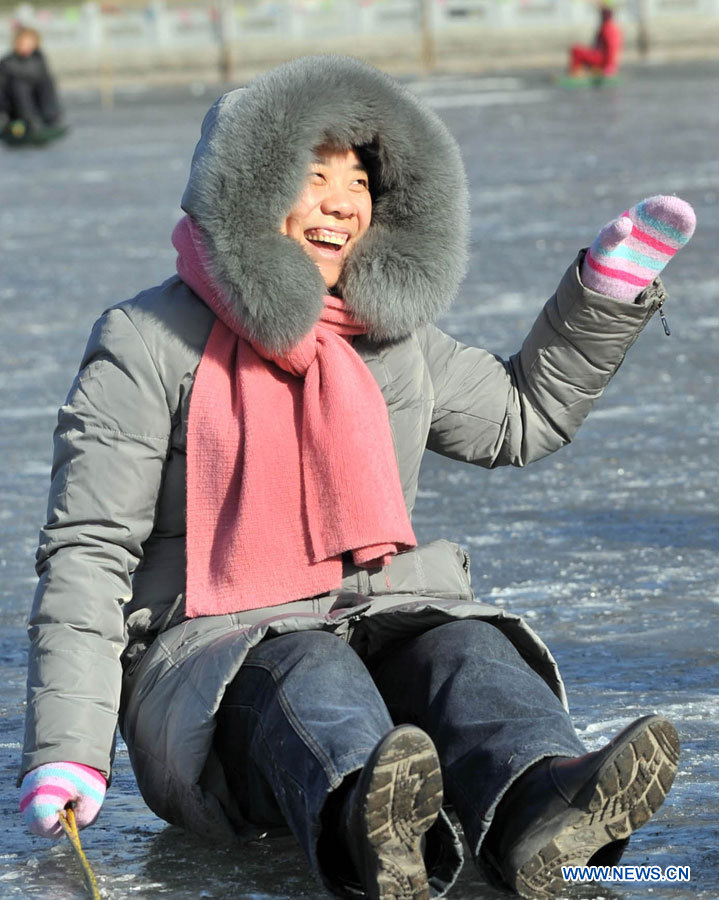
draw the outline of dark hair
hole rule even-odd
[[[374,202],[382,192],[381,188],[382,182],[381,173],[382,169],[378,146],[376,142],[355,147],[354,149],[360,161],[365,168],[368,176],[370,194],[373,201]]]

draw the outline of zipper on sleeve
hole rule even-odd
[[[663,307],[667,298],[667,294],[661,282],[657,279],[636,298],[635,303],[641,303],[646,296],[645,290],[651,296],[652,292],[654,295],[650,310],[650,315],[657,310],[666,337],[671,335],[671,330]]]
[[[666,336],[670,336],[671,332],[662,304],[658,308],[660,319]]]

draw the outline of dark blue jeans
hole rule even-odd
[[[322,812],[329,795],[339,787],[347,776],[360,769],[381,737],[397,723],[415,723],[433,738],[442,766],[446,802],[454,808],[475,859],[497,803],[510,784],[533,763],[547,756],[578,756],[586,752],[559,700],[498,629],[482,620],[460,620],[433,628],[394,647],[390,653],[365,663],[345,641],[329,632],[309,631],[268,638],[252,650],[227,691],[218,714],[215,744],[231,788],[245,817],[259,825],[289,824],[316,872],[337,894],[338,875],[318,850],[322,829]]]

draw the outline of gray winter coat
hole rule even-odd
[[[22,772],[59,759],[86,763],[109,775],[118,717],[143,797],[160,817],[202,833],[227,837],[248,832],[212,751],[214,713],[249,648],[268,634],[319,628],[333,630],[367,656],[388,643],[456,617],[483,617],[501,628],[564,702],[565,696],[556,666],[546,647],[518,617],[473,599],[465,551],[439,540],[396,557],[384,570],[364,571],[347,564],[343,583],[327,595],[245,613],[188,619],[184,612],[186,435],[192,384],[215,315],[179,278],[175,277],[106,312],[94,327],[77,377],[58,418],[48,515],[37,557],[40,580],[31,617],[27,724]],[[406,506],[412,512],[424,448],[479,466],[525,465],[567,444],[665,294],[657,281],[631,305],[587,291],[579,280],[580,257],[571,265],[516,355],[505,362],[484,350],[461,345],[431,324],[455,293],[463,272],[468,219],[464,175],[455,144],[439,121],[389,78],[355,61],[324,58],[291,63],[217,102],[204,123],[183,205],[207,235],[215,278],[248,328],[265,346],[283,348],[304,334],[319,316],[323,285],[310,258],[276,229],[300,189],[311,150],[328,137],[341,146],[369,146],[377,165],[372,225],[346,266],[341,287],[346,303],[371,329],[353,344],[376,379],[386,400]]]

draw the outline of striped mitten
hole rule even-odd
[[[86,765],[70,762],[60,762],[42,765],[27,773],[22,780],[20,798],[20,810],[26,824],[31,832],[47,838],[58,838],[64,833],[57,814],[72,802],[78,828],[84,828],[97,818],[106,792],[106,779],[99,771]]]
[[[694,211],[688,203],[677,197],[661,195],[645,199],[605,226],[595,239],[587,253],[581,269],[581,280],[587,288],[610,297],[631,302],[662,270],[672,257],[693,235],[696,223]]]

